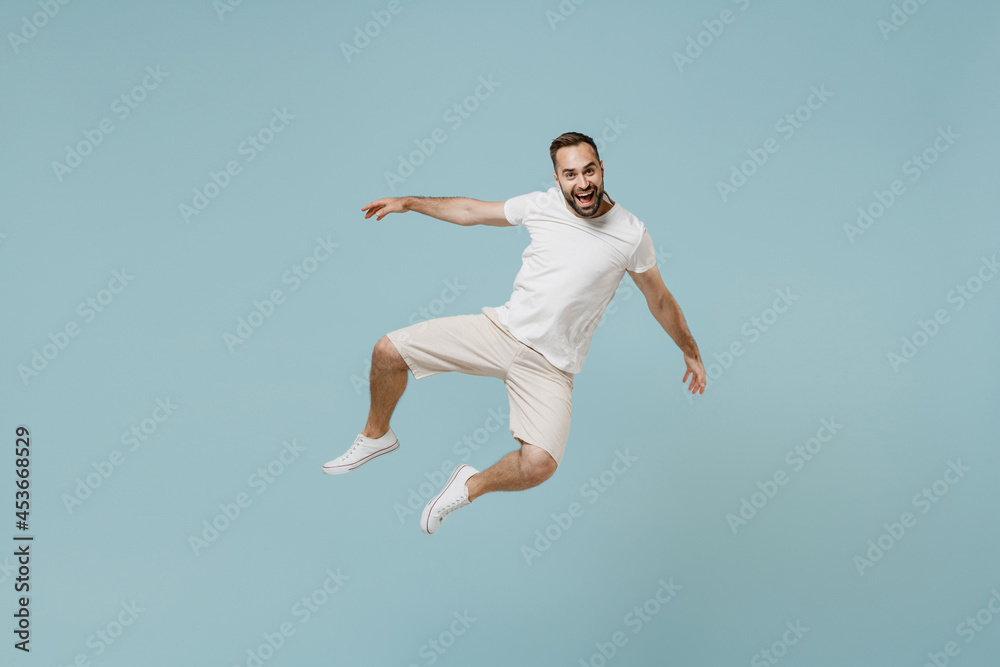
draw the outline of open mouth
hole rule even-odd
[[[576,200],[583,206],[587,206],[591,205],[594,201],[595,194],[596,194],[595,190],[589,190],[587,191],[579,192],[575,194]]]

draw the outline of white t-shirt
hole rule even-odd
[[[639,273],[644,272],[656,265],[655,249],[644,224],[617,203],[604,215],[588,219],[579,217],[570,210],[560,189],[554,186],[547,191],[539,191],[511,198],[504,205],[505,216],[512,225],[523,224],[530,233],[531,242],[522,255],[522,266],[515,279],[513,293],[506,304],[496,308],[498,318],[516,338],[538,351],[556,367],[574,374],[580,372],[594,333],[627,270]]]

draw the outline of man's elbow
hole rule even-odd
[[[669,312],[673,309],[674,303],[673,296],[666,290],[651,295],[647,300],[647,304],[650,311],[654,313],[663,312]]]
[[[473,201],[466,201],[462,209],[458,223],[462,226],[474,226],[480,224],[479,220],[477,218],[478,212]]]

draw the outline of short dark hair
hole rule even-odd
[[[550,146],[550,155],[555,170],[556,166],[556,153],[561,148],[574,146],[583,143],[589,144],[593,149],[597,158],[597,162],[600,163],[600,156],[596,144],[592,138],[584,134],[576,132],[567,132],[554,139]]]

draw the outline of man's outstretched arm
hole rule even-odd
[[[366,212],[365,219],[375,215],[377,220],[381,220],[386,214],[413,211],[462,226],[482,225],[499,226],[511,226],[504,213],[504,201],[488,202],[461,197],[436,198],[408,196],[397,198],[383,198],[372,202],[361,209]]]
[[[683,353],[687,370],[681,382],[686,382],[691,378],[688,388],[692,393],[703,393],[706,385],[706,375],[697,345],[687,326],[686,321],[677,302],[664,284],[657,267],[653,267],[642,273],[627,271],[645,297],[650,311],[665,331],[674,341]]]

